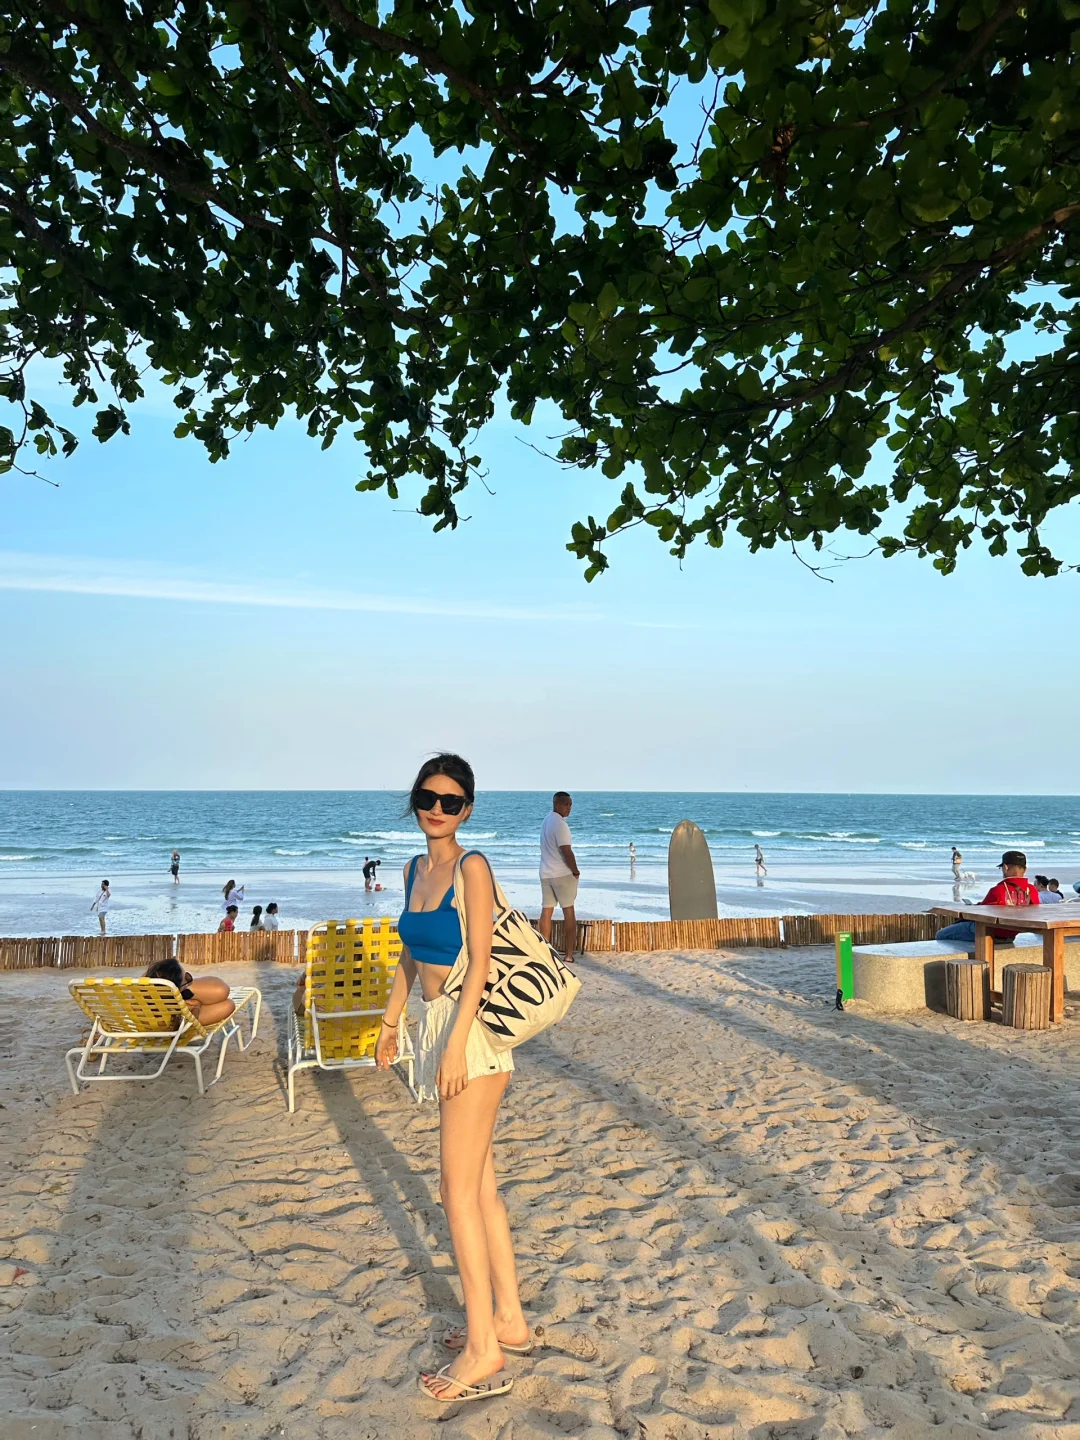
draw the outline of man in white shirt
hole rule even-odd
[[[539,925],[541,935],[550,942],[554,909],[557,904],[562,910],[564,922],[564,945],[566,957],[573,960],[576,943],[576,913],[574,908],[578,889],[579,871],[572,847],[570,830],[566,818],[572,809],[572,799],[567,792],[556,792],[553,798],[553,808],[542,824],[540,874],[542,890],[542,908]]]

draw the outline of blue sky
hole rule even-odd
[[[784,552],[749,556],[735,540],[718,553],[702,547],[679,568],[651,533],[633,533],[612,546],[612,571],[588,587],[564,546],[573,519],[610,508],[618,482],[566,473],[524,445],[510,422],[494,424],[482,439],[493,496],[476,488],[459,531],[434,536],[411,504],[353,492],[365,459],[350,441],[324,453],[293,423],[236,447],[230,461],[211,467],[195,442],[174,440],[170,404],[155,393],[136,414],[132,436],[101,445],[87,437],[74,458],[46,467],[59,489],[19,475],[3,477],[6,522],[0,550],[0,623],[6,640],[7,701],[0,709],[0,788],[402,788],[428,750],[453,745],[471,757],[483,788],[1080,792],[1074,740],[1079,681],[1070,663],[1074,576],[1048,581],[1022,577],[1015,562],[969,552],[951,578],[912,558],[847,562],[823,584]],[[1070,518],[1060,538],[1077,554],[1077,527]]]

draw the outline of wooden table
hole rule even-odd
[[[932,913],[953,919],[972,920],[975,924],[975,959],[988,962],[992,992],[999,989],[995,977],[994,942],[989,932],[994,929],[1042,934],[1043,962],[1052,972],[1050,1019],[1055,1022],[1062,1021],[1064,1010],[1064,947],[1066,936],[1080,934],[1080,904],[1063,903],[1043,906],[934,906]]]

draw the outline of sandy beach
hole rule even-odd
[[[69,1093],[61,1056],[83,1027],[60,974],[7,973],[0,1036],[3,1204],[0,1243],[0,1409],[5,1440],[207,1440],[211,1437],[376,1440],[430,1437],[745,1440],[779,1437],[1070,1436],[1080,1432],[1080,1064],[1077,1009],[1052,1032],[1027,1034],[930,1015],[889,1019],[828,1008],[833,959],[827,950],[596,957],[582,962],[583,994],[566,1022],[523,1050],[495,1140],[537,1352],[511,1364],[514,1392],[486,1404],[438,1407],[417,1394],[416,1372],[444,1361],[436,1340],[458,1313],[457,1284],[437,1192],[437,1108],[415,1106],[395,1075],[302,1076],[295,1116],[286,1114],[280,1070],[291,969],[230,970],[231,983],[259,983],[267,997],[260,1040],[228,1061],[223,1081],[199,1099],[189,1065],[178,1062],[163,1082]]]

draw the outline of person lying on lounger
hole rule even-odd
[[[204,1026],[212,1026],[228,1018],[235,1010],[235,1004],[229,997],[229,987],[223,980],[212,976],[194,978],[182,968],[176,959],[170,958],[156,962],[147,969],[144,978],[166,980],[176,986],[194,1017]]]

